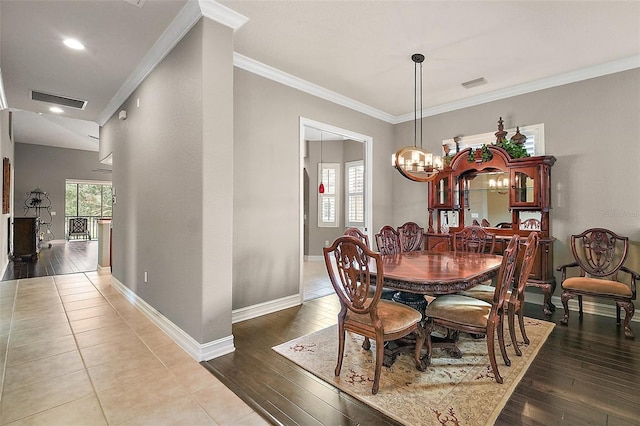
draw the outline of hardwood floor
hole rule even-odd
[[[9,262],[2,281],[10,280],[75,273],[80,272],[96,271],[98,261],[98,241],[77,240],[75,241],[53,241],[51,247],[43,246],[40,250],[37,259],[24,261],[20,260],[16,260]]]
[[[580,322],[577,313],[573,313],[568,327],[560,325],[561,311],[561,307],[549,320],[556,322],[556,327],[519,384],[497,420],[497,425],[640,425],[640,345],[635,341],[625,339],[622,329],[616,327],[615,319],[586,314]],[[301,306],[234,324],[233,329],[236,352],[203,363],[213,374],[256,410],[275,424],[292,425],[390,425],[397,423],[371,408],[312,375],[274,352],[270,347],[323,328],[335,323],[338,310],[337,298],[331,295],[306,302]],[[527,304],[524,315],[545,320],[540,306]]]

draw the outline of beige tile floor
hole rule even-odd
[[[263,425],[269,424],[177,345],[111,286],[111,276],[91,272],[0,282],[0,425],[92,426],[103,425]]]

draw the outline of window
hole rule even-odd
[[[520,133],[527,137],[526,141],[524,145],[529,155],[534,156],[545,155],[544,136],[544,123],[533,125],[520,127]],[[473,149],[479,148],[484,144],[490,144],[495,142],[496,138],[494,132],[460,137],[459,142],[460,150],[470,147]],[[451,147],[455,147],[455,143],[453,139],[443,140],[443,145],[446,144]],[[506,129],[508,139],[515,135],[516,129]]]
[[[67,181],[66,185],[65,214],[68,217],[112,217],[112,190],[111,183],[94,183],[74,181]]]
[[[339,198],[340,168],[340,164],[336,163],[318,163],[318,182],[324,183],[324,193],[318,193],[318,227],[338,227],[339,208],[338,203]]]
[[[365,228],[364,217],[364,162],[360,160],[345,163],[345,190],[346,194],[345,221],[345,227],[356,227]]]

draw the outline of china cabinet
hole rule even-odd
[[[554,238],[551,233],[549,216],[551,208],[550,179],[551,168],[556,160],[553,156],[538,156],[519,158],[512,158],[506,150],[496,145],[486,145],[475,150],[468,148],[462,150],[453,157],[446,168],[439,173],[437,177],[428,183],[429,196],[428,201],[428,229],[425,234],[424,249],[429,250],[446,250],[451,248],[451,238],[453,233],[469,225],[482,223],[497,235],[496,253],[501,254],[514,234],[525,237],[534,230],[539,233],[540,243],[534,266],[527,285],[541,288],[544,295],[544,310],[547,315],[556,308],[550,301],[556,286],[552,263]]]

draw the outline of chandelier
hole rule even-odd
[[[411,180],[421,182],[425,182],[433,180],[442,168],[442,157],[434,155],[423,149],[422,140],[422,64],[425,58],[424,55],[416,53],[411,58],[414,63],[414,145],[401,148],[392,156],[392,165],[405,177]],[[418,148],[418,107],[420,110],[420,145]],[[418,76],[418,66],[421,70]],[[418,102],[418,93],[419,95],[419,105]]]

